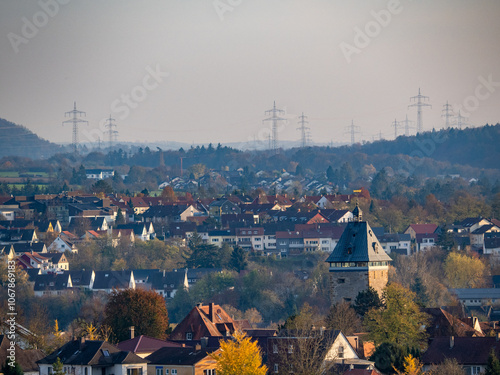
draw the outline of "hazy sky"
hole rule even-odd
[[[276,100],[277,107],[285,110],[289,123],[280,128],[279,139],[296,140],[300,138],[296,116],[303,112],[309,117],[312,141],[317,142],[346,142],[351,139],[346,130],[352,119],[361,131],[357,139],[393,138],[392,121],[405,119],[416,120],[416,108],[408,109],[410,97],[418,94],[419,86],[433,107],[424,109],[424,130],[443,127],[442,110],[446,101],[469,116],[469,122],[475,126],[500,122],[500,1],[430,0],[373,1],[301,0],[143,0],[139,1],[117,0],[2,0],[0,4],[0,117],[25,126],[47,139],[57,142],[71,142],[71,126],[61,126],[65,112],[71,110],[75,100],[79,109],[87,113],[88,127],[81,126],[80,141],[108,139],[99,128],[105,118],[111,116],[116,119],[119,141],[178,141],[191,143],[248,141],[267,138],[269,123],[263,124],[264,114]]]

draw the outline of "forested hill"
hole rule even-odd
[[[500,169],[500,124],[473,128],[467,128],[462,130],[454,128],[422,133],[416,136],[405,137],[401,136],[392,141],[378,141],[362,145],[357,145],[353,147],[341,147],[338,151],[352,152],[353,148],[358,152],[370,155],[388,154],[393,155],[408,155],[414,157],[427,157],[439,161],[448,162],[452,164],[467,165],[479,168]]]
[[[23,156],[35,159],[46,158],[63,151],[62,147],[41,138],[23,126],[15,124],[4,119],[0,118],[0,157],[7,156]]]

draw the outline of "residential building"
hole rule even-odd
[[[217,355],[220,349],[214,348],[203,348],[199,345],[192,347],[163,347],[145,358],[149,361],[148,368],[148,373],[154,375],[215,375],[216,373],[216,362],[211,355]]]
[[[37,362],[40,368],[39,375],[49,375],[53,373],[53,367],[58,357],[63,365],[63,371],[68,374],[81,375],[146,375],[148,361],[129,351],[123,351],[108,342],[99,340],[87,340],[82,338],[70,341],[49,355]]]

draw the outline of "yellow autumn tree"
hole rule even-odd
[[[397,374],[400,375],[419,375],[423,374],[422,367],[423,366],[418,359],[409,354],[408,356],[405,356],[404,361],[404,372],[401,372],[394,368]]]
[[[259,348],[256,342],[252,340],[239,330],[234,333],[234,341],[220,341],[220,351],[212,355],[212,358],[217,362],[216,369],[218,375],[265,375],[267,372],[267,367],[262,364],[262,356]]]
[[[448,283],[451,288],[479,288],[483,286],[486,267],[481,260],[467,255],[455,252],[451,252],[447,257],[444,264],[444,270]]]

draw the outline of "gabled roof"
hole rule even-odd
[[[43,242],[34,242],[32,243],[16,243],[12,244],[16,253],[32,252],[43,253],[45,256],[47,251],[46,246]]]
[[[93,289],[105,290],[110,289],[128,289],[130,281],[132,277],[132,271],[128,270],[122,271],[113,271],[95,271],[95,279]]]
[[[387,262],[392,260],[384,251],[380,243],[367,222],[363,221],[354,221],[348,223],[344,231],[335,248],[326,261],[327,262]]]
[[[483,220],[488,220],[481,217],[470,217],[461,221],[459,224],[460,225],[466,228],[469,228],[476,224],[480,223]]]
[[[151,364],[156,365],[188,365],[192,366],[204,359],[211,353],[215,350],[213,349],[198,349],[190,347],[179,348],[165,347],[158,350],[147,357],[146,358]]]
[[[68,288],[72,287],[71,278],[68,274],[40,274],[35,276],[34,281],[34,291],[57,290],[64,290]]]
[[[65,274],[69,274],[71,277],[73,286],[76,287],[86,286],[90,286],[90,284],[92,280],[92,276],[95,272],[92,270],[73,270],[71,271],[66,271],[62,272]]]
[[[440,364],[447,358],[456,359],[459,365],[483,365],[487,364],[489,354],[493,349],[498,358],[500,354],[500,344],[496,337],[453,337],[453,340],[449,337],[436,337],[431,343],[427,351],[422,356],[420,361],[424,364]]]
[[[410,224],[408,228],[412,228],[415,232],[417,234],[428,234],[435,233],[438,228],[439,227],[435,224]]]
[[[484,225],[473,231],[472,234],[483,234],[489,231],[490,230],[500,230],[496,225],[490,224],[492,225]]]
[[[470,325],[441,308],[427,308],[422,311],[430,315],[431,319],[427,327],[427,331],[430,337],[438,337],[454,335],[454,336],[467,337],[477,336],[481,337],[485,335],[477,331]]]
[[[203,337],[223,337],[233,333],[239,327],[236,321],[231,318],[222,308],[221,306],[213,303],[206,305],[200,304],[194,307],[190,312],[174,329],[170,337],[173,340],[186,340],[186,333],[192,333],[192,340],[199,340]]]
[[[140,335],[131,339],[121,342],[116,345],[120,350],[133,352],[134,353],[143,353],[154,352],[161,348],[166,347],[174,348],[183,347],[183,345],[175,342],[170,341],[162,340],[144,335]]]
[[[59,358],[64,365],[87,365],[99,367],[104,366],[111,366],[115,364],[143,364],[149,362],[133,353],[126,351],[122,351],[115,346],[105,341],[95,340],[74,340],[67,343],[60,348],[37,362],[41,364],[52,364]]]

